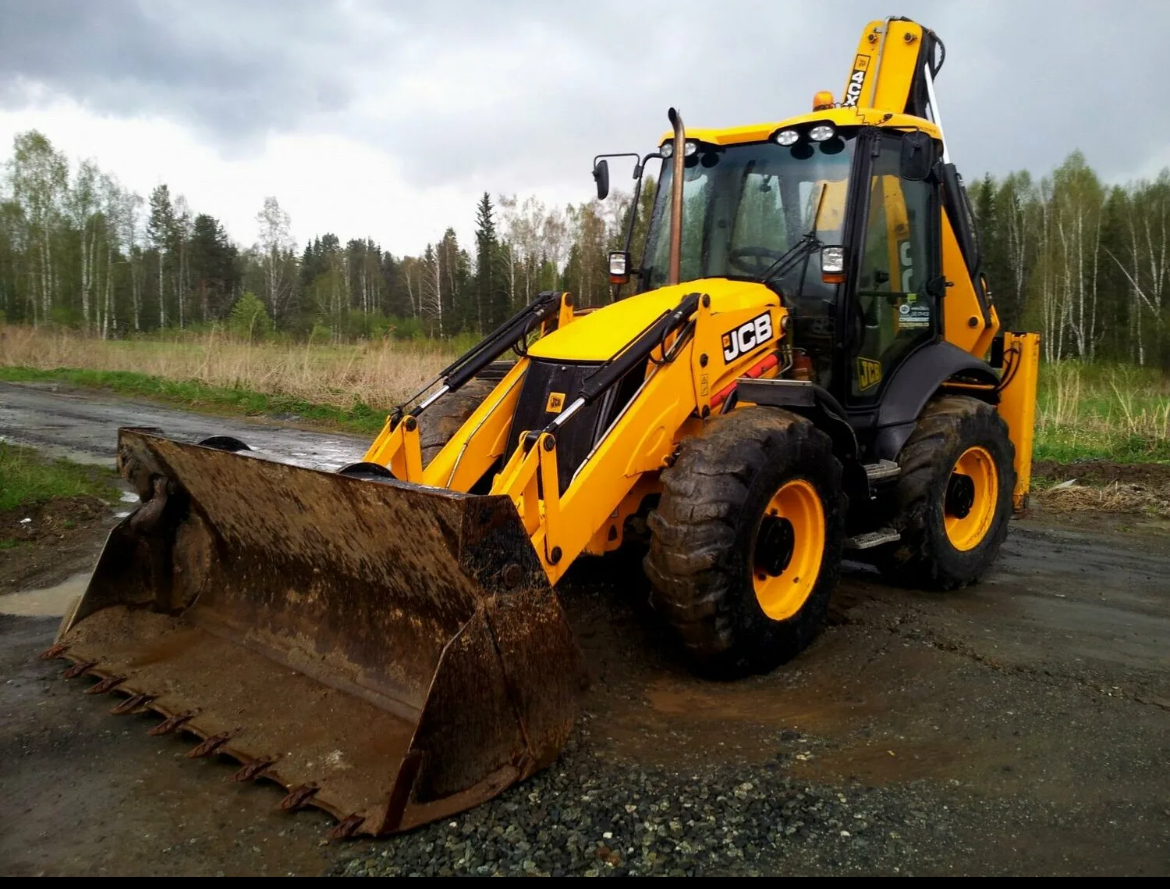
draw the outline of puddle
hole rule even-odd
[[[123,491],[120,500],[124,503],[139,503],[139,496],[135,493],[128,491]]]
[[[74,575],[58,585],[50,588],[0,595],[0,614],[27,616],[61,616],[65,614],[74,599],[79,598],[84,592],[91,575],[87,572]]]

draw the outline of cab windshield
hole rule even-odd
[[[712,277],[761,280],[772,271],[777,261],[811,231],[823,244],[841,244],[845,202],[856,138],[839,134],[821,143],[802,138],[791,147],[769,142],[724,146],[700,144],[697,151],[685,159],[681,260],[681,281]],[[643,274],[646,287],[653,289],[666,284],[669,260],[669,210],[673,163],[665,160],[647,240]],[[807,263],[799,265],[778,281],[771,281],[786,295],[797,296]]]

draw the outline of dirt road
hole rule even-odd
[[[60,667],[32,659],[50,640],[56,622],[13,596],[0,596],[0,624],[0,872],[19,874],[370,873],[524,872],[1170,874],[1170,526],[1134,518],[1038,516],[1015,522],[997,569],[982,586],[942,596],[890,588],[862,568],[850,569],[833,602],[831,625],[802,657],[771,675],[727,685],[689,677],[645,610],[645,586],[620,558],[581,562],[561,591],[594,677],[575,740],[555,767],[491,803],[451,821],[393,840],[319,846],[327,821],[317,813],[277,816],[275,787],[229,785],[233,764],[185,760],[190,741],[146,736],[151,720],[108,717],[109,704],[58,678]],[[114,442],[108,419],[126,409],[109,401],[92,417],[92,398],[49,394],[0,388],[0,435],[21,440],[79,440]],[[343,463],[340,440],[244,425],[232,434],[279,448],[286,434],[302,455]],[[151,408],[153,424],[172,431],[181,422],[218,432],[232,424]],[[77,557],[61,570],[85,570],[90,562]],[[45,610],[55,599],[50,592],[33,597]],[[15,414],[35,430],[8,426]],[[93,528],[92,556],[100,544],[101,528]]]
[[[52,456],[63,457],[78,462],[113,466],[119,426],[155,426],[174,436],[205,437],[213,435],[231,435],[241,439],[259,453],[278,456],[282,461],[331,470],[360,459],[370,442],[348,435],[311,432],[270,421],[212,417],[175,410],[146,402],[131,401],[47,383],[0,383],[0,436],[14,444],[32,446]]]

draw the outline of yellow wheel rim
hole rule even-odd
[[[991,454],[982,446],[969,447],[960,455],[953,469],[944,493],[944,523],[947,536],[952,546],[961,551],[971,550],[983,541],[992,525],[996,512],[999,490],[995,461]]]
[[[760,522],[753,548],[751,563],[754,591],[761,609],[772,620],[787,620],[799,611],[813,590],[820,570],[825,543],[825,517],[821,499],[811,483],[802,479],[796,479],[787,482],[773,495]]]

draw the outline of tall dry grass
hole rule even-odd
[[[193,381],[212,386],[244,389],[261,393],[287,395],[318,403],[349,407],[357,399],[373,407],[392,406],[418,389],[452,359],[453,351],[439,344],[383,342],[354,345],[275,343],[249,344],[218,332],[194,336],[104,341],[73,332],[8,326],[0,339],[0,366],[27,367],[45,370],[68,368],[101,371],[131,371],[178,381]]]

